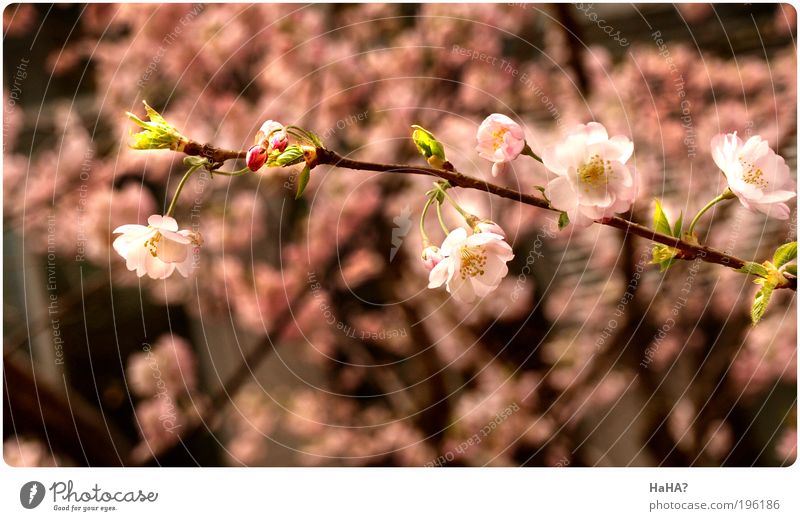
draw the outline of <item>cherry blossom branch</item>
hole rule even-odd
[[[336,152],[317,146],[315,157],[311,166],[325,165],[363,171],[425,175],[448,181],[452,186],[457,187],[478,190],[545,210],[559,212],[543,198],[521,192],[476,178],[465,175],[455,170],[410,165],[392,164],[355,160],[343,157]],[[744,268],[748,261],[702,244],[697,244],[659,232],[621,217],[615,216],[610,218],[594,221],[599,224],[619,229],[628,234],[644,238],[677,249],[676,259],[691,260],[699,258],[704,262],[720,265],[734,269]],[[211,145],[189,141],[181,151],[188,155],[195,155],[207,158],[216,163],[231,159],[240,159],[246,156],[246,151],[236,151],[219,149]],[[787,282],[776,287],[796,291],[797,279],[790,275],[786,275]]]
[[[359,161],[345,158],[332,151],[317,148],[316,165],[325,164],[336,167],[368,171],[419,174],[442,178],[454,186],[482,191],[501,197],[546,210],[559,212],[544,199],[531,194],[526,194],[454,171],[442,170],[433,168]],[[620,217],[613,217],[608,219],[598,220],[598,224],[614,227],[630,234],[638,236],[678,249],[679,253],[676,258],[687,260],[699,258],[705,262],[717,264],[736,269],[743,268],[747,261],[707,246],[691,243],[681,239],[664,234]],[[779,287],[796,290],[796,278],[787,277],[788,283]]]

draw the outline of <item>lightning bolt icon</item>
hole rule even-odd
[[[29,500],[28,505],[32,504],[33,499],[35,496],[37,492],[37,484],[33,483],[35,484],[32,484],[29,492]]]

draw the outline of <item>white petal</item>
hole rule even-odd
[[[188,255],[189,247],[187,243],[174,241],[162,235],[161,239],[157,242],[157,255],[160,260],[166,263],[183,262]],[[182,240],[186,240],[185,237],[181,237]]]
[[[448,281],[447,290],[458,300],[465,303],[473,303],[476,297],[470,278],[463,279],[459,276],[457,276]]]
[[[578,206],[578,198],[568,180],[564,177],[557,177],[548,183],[545,189],[545,196],[550,200],[553,207],[563,211],[568,211]]]
[[[486,244],[504,240],[503,236],[494,233],[488,232],[479,232],[471,235],[464,241],[466,245],[470,247],[474,247],[481,246]]]
[[[429,275],[429,281],[428,288],[432,289],[439,287],[447,281],[448,277],[449,268],[451,268],[453,263],[453,259],[443,259],[432,269]]]
[[[509,164],[508,162],[497,162],[493,164],[491,172],[494,178],[504,173],[508,170]]]
[[[160,232],[162,236],[172,241],[182,244],[191,244],[191,238],[186,234],[191,232],[184,231],[178,232],[161,229]]]
[[[462,244],[467,239],[467,232],[464,228],[460,227],[451,231],[449,235],[444,240],[440,249],[443,255],[448,256]]]
[[[145,269],[148,276],[153,279],[163,279],[168,277],[174,270],[174,264],[170,263],[165,263],[158,258],[148,254],[145,261]]]
[[[199,253],[196,254],[194,248],[189,247],[186,258],[181,262],[175,263],[175,267],[180,274],[185,277],[189,277],[193,271],[196,258]]]
[[[586,136],[586,143],[589,144],[600,142],[608,140],[608,134],[604,126],[597,122],[589,122],[582,131]]]
[[[137,224],[125,224],[127,225],[122,225],[113,230],[113,234],[121,233],[122,234],[141,235],[153,230],[149,227]]]
[[[128,270],[136,272],[137,276],[142,277],[146,272],[147,259],[152,257],[148,249],[142,244],[132,243],[134,244],[129,244],[129,248],[125,257],[126,259],[126,266]]]

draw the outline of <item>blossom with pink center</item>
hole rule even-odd
[[[447,291],[460,301],[471,304],[477,297],[484,297],[496,289],[509,270],[506,263],[514,257],[511,246],[505,242],[503,235],[481,232],[469,235],[465,228],[457,228],[449,233],[440,249],[443,258],[430,272],[428,288],[435,288],[445,284]]]
[[[133,271],[140,277],[146,274],[153,279],[163,279],[170,276],[176,268],[182,276],[188,277],[193,268],[193,250],[202,244],[202,239],[198,233],[187,230],[179,230],[176,220],[170,216],[152,215],[148,218],[148,226],[129,224],[118,227],[112,232],[122,234],[113,241],[113,248],[125,259],[128,270]]]
[[[525,147],[525,138],[523,128],[507,116],[495,113],[487,117],[480,125],[477,134],[478,145],[476,149],[481,157],[493,162],[492,175],[496,176],[506,170],[508,162],[517,158]]]
[[[579,227],[589,226],[593,221],[610,217],[617,213],[628,211],[636,195],[636,180],[631,168],[625,165],[633,152],[633,144],[626,136],[615,136],[610,139],[604,126],[596,122],[576,126],[563,141],[544,150],[542,157],[544,165],[557,176],[545,187],[545,194],[554,208],[566,212],[572,224]]]
[[[774,152],[760,136],[752,136],[745,143],[734,133],[732,134],[719,134],[712,139],[711,144],[713,160],[726,177],[731,191],[736,195],[743,206],[752,211],[759,211],[771,217],[787,220],[790,213],[787,202],[796,196],[788,165],[782,157]]]

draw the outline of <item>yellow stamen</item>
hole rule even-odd
[[[493,139],[493,148],[496,150],[501,148],[504,143],[504,135],[510,131],[506,128],[502,128],[497,130],[492,133]]]
[[[742,166],[744,172],[743,175],[743,180],[747,183],[755,186],[759,188],[764,189],[768,187],[768,182],[763,177],[763,173],[762,169],[758,168],[751,162],[745,160],[743,156],[739,156],[739,161]]]
[[[485,274],[485,269],[487,261],[487,256],[484,248],[480,247],[475,248],[463,247],[460,250],[461,264],[459,273],[463,281],[468,277],[481,276]]]
[[[585,163],[577,169],[579,180],[586,185],[583,190],[588,193],[590,187],[604,186],[608,184],[609,178],[613,176],[613,169],[609,160],[604,161],[598,154],[595,154]]]
[[[157,246],[163,236],[158,232],[147,240],[144,244],[145,248],[147,248],[153,257],[157,257]]]

